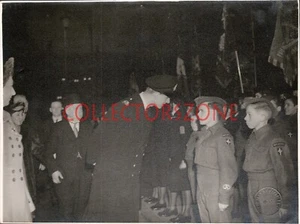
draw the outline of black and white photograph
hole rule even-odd
[[[3,106],[0,139],[2,145],[0,153],[0,223],[59,222],[116,223],[298,223],[298,48],[299,3],[295,0],[259,1],[107,1],[1,1],[1,73],[3,77],[2,100]]]

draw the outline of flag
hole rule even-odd
[[[295,6],[295,4],[278,2],[278,7],[276,25],[273,39],[269,55],[268,62],[279,68],[283,69],[284,74],[286,82],[291,86],[297,75],[297,64],[298,44],[297,46],[298,40],[298,28],[295,22],[295,13],[297,13],[297,2]]]

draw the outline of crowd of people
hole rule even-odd
[[[25,95],[16,94],[13,87],[14,59],[10,58],[4,65],[3,88],[4,95],[3,130],[4,135],[3,162],[3,197],[3,220],[11,222],[52,221],[138,222],[141,199],[150,204],[153,210],[158,210],[158,216],[171,217],[169,222],[192,222],[192,215],[199,214],[199,219],[193,221],[229,223],[235,217],[239,217],[244,222],[285,222],[289,220],[298,221],[298,159],[297,96],[274,93],[268,91],[233,99],[223,99],[213,96],[198,96],[193,103],[185,101],[176,90],[177,80],[176,76],[161,75],[153,76],[146,79],[147,88],[143,92],[134,94],[110,107],[99,121],[83,119],[85,113],[82,100],[78,94],[67,94],[62,101],[54,99],[49,106],[49,118],[39,128],[23,124],[30,107]],[[105,116],[113,119],[105,120]]]

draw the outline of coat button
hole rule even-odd
[[[12,173],[15,173],[15,170],[12,170]]]
[[[16,141],[19,141],[18,137],[17,139],[16,137]]]
[[[12,156],[13,157],[16,155],[13,153]]]
[[[134,164],[133,167],[136,167],[136,164]]]
[[[19,178],[22,180],[20,181],[23,181],[23,177]]]
[[[13,178],[12,181],[15,182],[15,178]]]
[[[22,169],[19,169],[20,172],[22,172]]]
[[[138,154],[136,154],[136,157],[138,157]]]
[[[19,156],[22,156],[22,153],[19,153]]]
[[[14,145],[11,145],[11,148],[14,148]]]
[[[12,140],[12,137],[9,137],[9,140]]]
[[[19,148],[21,148],[21,145],[18,145]]]
[[[130,175],[133,177],[134,177],[134,174]]]

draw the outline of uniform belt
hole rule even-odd
[[[249,172],[247,173],[249,181],[250,180],[274,180],[275,176],[274,171],[272,170],[271,170],[264,172],[260,173],[256,172]]]

